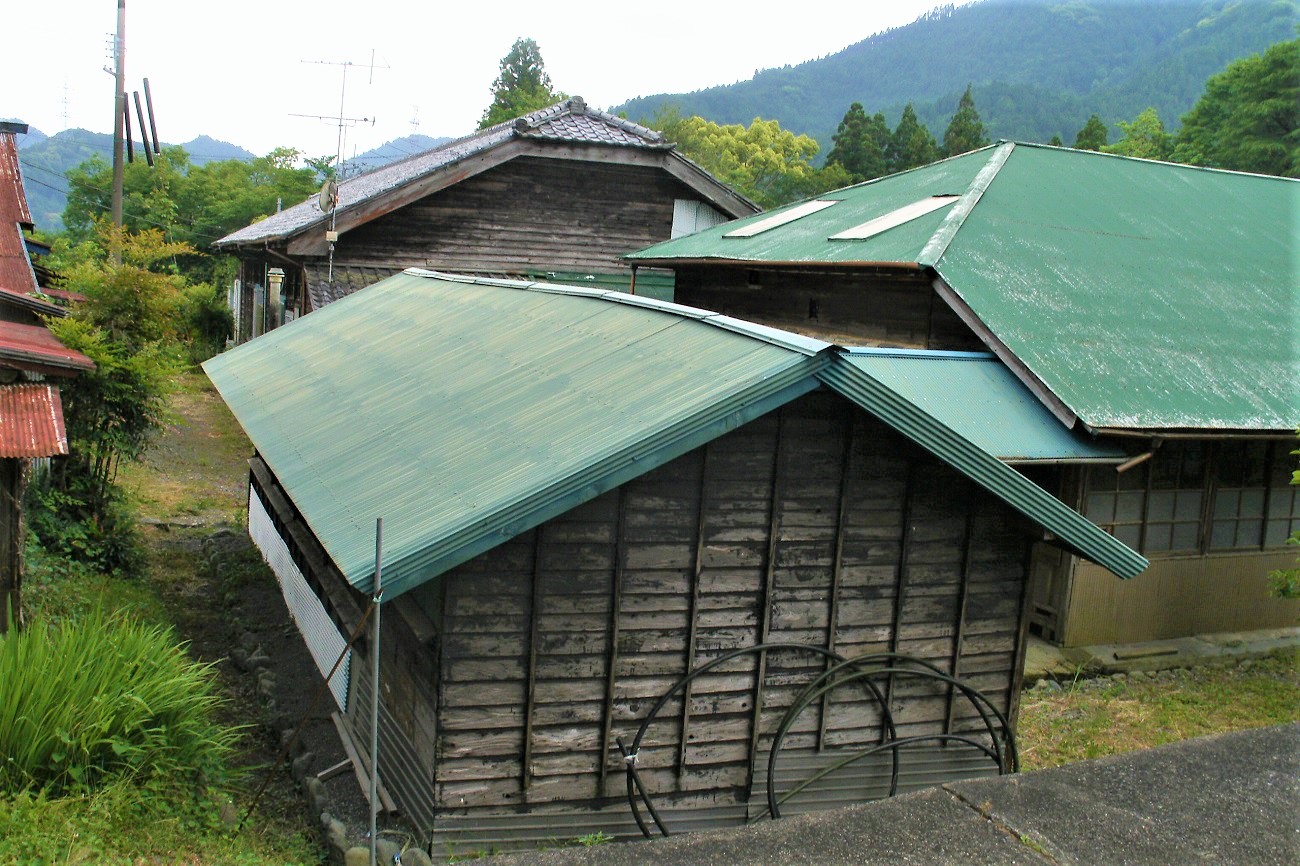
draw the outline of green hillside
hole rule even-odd
[[[783,128],[813,135],[827,151],[830,137],[851,102],[861,102],[869,114],[884,110],[892,126],[905,103],[913,101],[919,116],[936,134],[941,133],[967,84],[972,84],[975,102],[991,137],[1047,141],[1054,133],[1069,141],[1093,112],[1109,123],[1131,119],[1151,105],[1172,129],[1197,100],[1207,78],[1237,58],[1263,51],[1271,44],[1293,38],[1300,10],[1297,0],[1127,0],[986,0],[962,7],[942,7],[905,26],[877,34],[834,55],[793,66],[759,71],[751,80],[685,94],[663,94],[635,99],[615,108],[633,118],[650,118],[662,107],[676,104],[684,115],[696,114],[719,123],[749,123],[755,116],[779,120]]]

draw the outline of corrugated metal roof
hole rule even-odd
[[[1134,577],[1147,567],[1147,560],[974,443],[968,438],[875,378],[849,356],[848,362],[829,365],[818,376],[832,388],[959,471],[988,491],[1050,531],[1083,556],[1102,565],[1121,577]]]
[[[73,370],[94,370],[94,363],[84,354],[66,347],[43,325],[28,325],[0,320],[0,364],[22,367],[49,367]]]
[[[23,187],[16,143],[14,134],[0,132],[0,300],[39,313],[61,316],[67,313],[62,309],[32,296],[38,291],[37,279],[28,252],[28,240],[21,229],[32,226],[32,218]]]
[[[1006,462],[1053,462],[1116,461],[1125,459],[1126,451],[1112,444],[1102,443],[1064,428],[994,355],[983,353],[919,351],[883,349],[852,349],[843,361],[865,373],[952,429],[959,431],[975,445]]]
[[[625,257],[636,264],[670,264],[700,260],[756,262],[831,262],[916,263],[924,247],[945,218],[949,208],[926,214],[876,235],[862,240],[830,240],[832,236],[936,195],[960,195],[966,191],[989,159],[991,150],[987,148],[927,166],[816,196],[816,200],[839,203],[751,237],[727,237],[728,233],[801,206],[797,203],[753,217],[743,218],[687,236],[660,243]]]
[[[335,264],[331,270],[325,263],[309,263],[304,266],[313,309],[318,309],[375,283],[401,272],[402,268],[367,265]],[[561,272],[540,270],[521,273],[504,273],[458,272],[461,276],[573,285],[602,290],[629,291],[632,277],[630,270],[618,273]],[[671,272],[644,270],[636,275],[636,294],[667,301],[672,301],[675,279]]]
[[[1036,519],[1122,575],[1134,573],[1133,553],[1009,468],[846,361],[825,342],[699,310],[621,293],[531,283],[479,280],[411,270],[207,362],[204,367],[262,456],[340,570],[355,587],[366,588],[373,574],[374,518],[385,518],[385,595],[391,598],[482,552],[818,387],[822,380]],[[824,372],[838,366],[846,372],[828,378]]]
[[[336,211],[340,216],[349,210],[446,168],[484,153],[515,138],[670,151],[674,146],[664,141],[660,133],[586,105],[576,97],[516,119],[498,124],[408,158],[393,162],[340,182]],[[308,200],[230,234],[215,243],[215,247],[236,246],[286,238],[327,219],[329,215],[320,209],[316,195]],[[736,195],[689,161],[681,160],[704,181],[731,196]]]
[[[1007,142],[907,172],[819,196],[845,203],[749,239],[724,238],[742,220],[654,246],[628,257],[636,263],[669,265],[697,261],[920,264],[933,269],[1023,368],[1017,374],[1040,382],[1091,428],[1290,430],[1300,424],[1300,181],[1125,158],[1086,151]],[[956,204],[862,241],[826,241],[831,234],[929,195],[961,192]]]
[[[68,454],[68,445],[59,391],[55,386],[44,384],[0,385],[0,458],[36,458]]]
[[[1010,351],[1087,425],[1094,428],[1294,430],[1300,420],[1300,181],[1196,168],[1071,150],[1018,145],[934,265],[940,275]]]
[[[385,517],[385,594],[397,594],[816,386],[812,373],[824,359],[714,326],[704,313],[614,292],[558,291],[549,286],[526,292],[530,284],[453,280],[408,271],[207,362],[204,366],[265,460],[341,571],[356,586],[366,585],[373,569],[374,519]]]

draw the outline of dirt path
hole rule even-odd
[[[137,504],[148,555],[150,579],[176,627],[197,658],[215,664],[222,685],[231,699],[228,722],[249,726],[244,742],[243,764],[253,769],[237,807],[241,818],[249,807],[253,791],[270,780],[250,821],[270,822],[287,830],[319,834],[319,816],[309,814],[306,800],[286,766],[268,773],[266,768],[281,754],[281,730],[297,725],[311,705],[321,678],[290,619],[275,579],[246,538],[247,457],[253,452],[240,427],[206,379],[190,375],[172,401],[176,418],[142,463],[123,471],[122,482]],[[293,754],[310,751],[309,770],[315,773],[342,760],[344,755],[328,713],[335,707],[328,696],[318,702],[301,736],[304,745]],[[328,810],[355,832],[368,821],[359,785],[350,771],[327,782]],[[257,652],[270,659],[260,667],[273,673],[274,691],[259,681],[258,669],[231,660]]]

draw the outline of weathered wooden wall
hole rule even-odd
[[[532,269],[613,273],[629,270],[618,257],[670,237],[674,198],[701,199],[698,195],[657,167],[596,163],[522,156],[456,184],[344,234],[335,249],[336,262],[424,267],[456,272],[513,274]]]
[[[920,271],[801,269],[766,267],[751,269],[729,266],[684,266],[677,268],[675,301],[849,345],[873,345],[980,351],[986,348],[938,295]]]
[[[688,671],[731,649],[772,640],[828,647],[845,656],[892,649],[931,660],[986,692],[1003,711],[1011,710],[1019,666],[1027,537],[1015,514],[838,397],[819,392],[785,407],[489,552],[445,575],[435,795],[439,810],[435,832],[456,834],[456,845],[471,848],[532,832],[534,840],[564,834],[567,812],[577,832],[625,832],[631,826],[614,736],[630,739],[656,699]],[[751,756],[764,755],[772,732],[797,691],[823,666],[813,658],[786,652],[738,659],[695,682],[685,699],[669,703],[643,743],[639,767],[660,806],[680,816],[715,809],[713,822],[734,823],[750,812]],[[839,692],[803,715],[786,749],[794,763],[825,748],[873,742],[879,734],[874,706]],[[944,688],[899,679],[890,695],[902,735],[971,727],[973,711]],[[942,774],[989,771],[955,762],[912,769],[916,784]],[[823,793],[820,806],[854,799],[855,792]],[[551,813],[529,826],[521,811]]]

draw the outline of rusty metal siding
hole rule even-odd
[[[28,384],[0,387],[0,458],[36,458],[68,454],[68,444],[59,392],[55,386]]]

